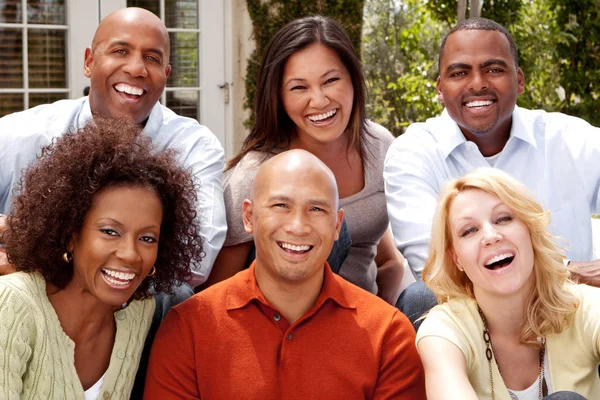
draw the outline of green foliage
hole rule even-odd
[[[565,99],[560,105],[560,110],[568,114],[580,116],[596,126],[600,126],[600,5],[597,0],[549,0],[549,5],[556,8],[556,20],[558,31],[554,61],[559,65],[560,75],[560,82],[565,91]]]
[[[301,0],[247,0],[248,11],[253,25],[253,36],[256,42],[256,48],[249,59],[246,74],[246,98],[244,104],[245,109],[253,109],[257,75],[264,51],[268,43],[275,33],[287,23],[301,17],[319,14],[334,18],[342,24],[349,35],[358,54],[360,54],[363,20],[364,0],[315,0],[311,1]],[[244,124],[249,128],[253,125],[253,114]]]
[[[518,99],[519,106],[528,108],[558,111],[581,117],[596,126],[600,126],[600,5],[597,0],[484,0],[482,16],[496,21],[507,27],[515,39],[519,50],[519,65],[525,76],[525,91]],[[369,117],[387,127],[396,135],[401,134],[406,126],[415,121],[423,121],[430,116],[438,114],[441,109],[435,98],[435,80],[437,76],[438,47],[444,35],[456,22],[456,0],[367,0],[365,7],[365,26],[363,46],[363,57],[371,94],[368,105]]]
[[[363,45],[363,60],[368,83],[369,93],[367,108],[369,118],[385,126],[396,136],[402,133],[409,124],[438,114],[441,110],[436,98],[435,81],[437,74],[436,57],[440,40],[445,29],[444,25],[433,20],[430,12],[421,1],[367,0],[365,10],[366,16]]]

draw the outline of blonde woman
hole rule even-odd
[[[552,237],[547,230],[549,216],[523,185],[502,171],[494,169],[479,169],[449,183],[439,202],[433,225],[430,253],[423,272],[424,280],[435,294],[440,305],[433,308],[418,331],[417,346],[425,368],[428,399],[559,399],[600,399],[600,382],[597,369],[600,358],[600,289],[574,284]]]

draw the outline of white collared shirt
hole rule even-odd
[[[559,113],[547,113],[541,110],[531,110],[515,107],[510,138],[495,162],[494,167],[506,171],[525,184],[551,214],[550,232],[564,239],[557,243],[566,250],[566,257],[575,261],[588,261],[593,259],[592,234],[590,216],[600,211],[600,129],[592,126],[584,120]],[[474,142],[467,141],[458,126],[444,109],[441,116],[429,119],[423,123],[414,123],[389,147],[384,166],[384,178],[388,213],[396,245],[409,262],[414,274],[419,278],[428,254],[428,247],[431,235],[431,226],[437,203],[437,197],[446,181],[463,175],[479,167],[490,167],[489,163],[481,153]]]
[[[224,241],[227,228],[221,178],[224,167],[224,151],[219,141],[207,127],[201,125],[194,119],[179,116],[167,108],[157,103],[152,110],[143,132],[150,137],[158,150],[169,148],[177,149],[183,164],[192,171],[198,191],[198,212],[204,251],[206,255],[200,265],[192,267],[193,275],[190,285],[195,286],[204,282],[210,273],[215,259]],[[8,214],[13,194],[13,189],[20,179],[22,170],[35,160],[42,147],[51,143],[52,139],[70,131],[83,127],[91,117],[91,113],[88,98],[84,97],[76,100],[64,100],[8,115],[0,119],[0,213]]]

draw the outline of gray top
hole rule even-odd
[[[376,247],[387,228],[389,223],[386,206],[383,177],[383,163],[385,155],[394,138],[388,130],[372,121],[368,125],[373,137],[365,136],[367,155],[364,172],[365,185],[360,192],[340,200],[340,207],[345,210],[345,219],[353,242],[348,255],[340,270],[340,275],[349,281],[372,293],[377,294],[376,276],[377,272],[375,263]],[[224,246],[231,246],[253,240],[252,235],[245,232],[242,220],[242,202],[250,196],[250,191],[260,163],[275,155],[256,152],[250,152],[233,168],[224,173],[223,185],[228,229]]]

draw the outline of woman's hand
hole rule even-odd
[[[377,267],[377,276],[376,280],[378,287],[378,296],[390,304],[395,306],[401,291],[400,285],[403,277],[405,259],[395,246],[392,235],[391,230],[388,228],[382,237],[377,247],[377,253],[375,260]]]

